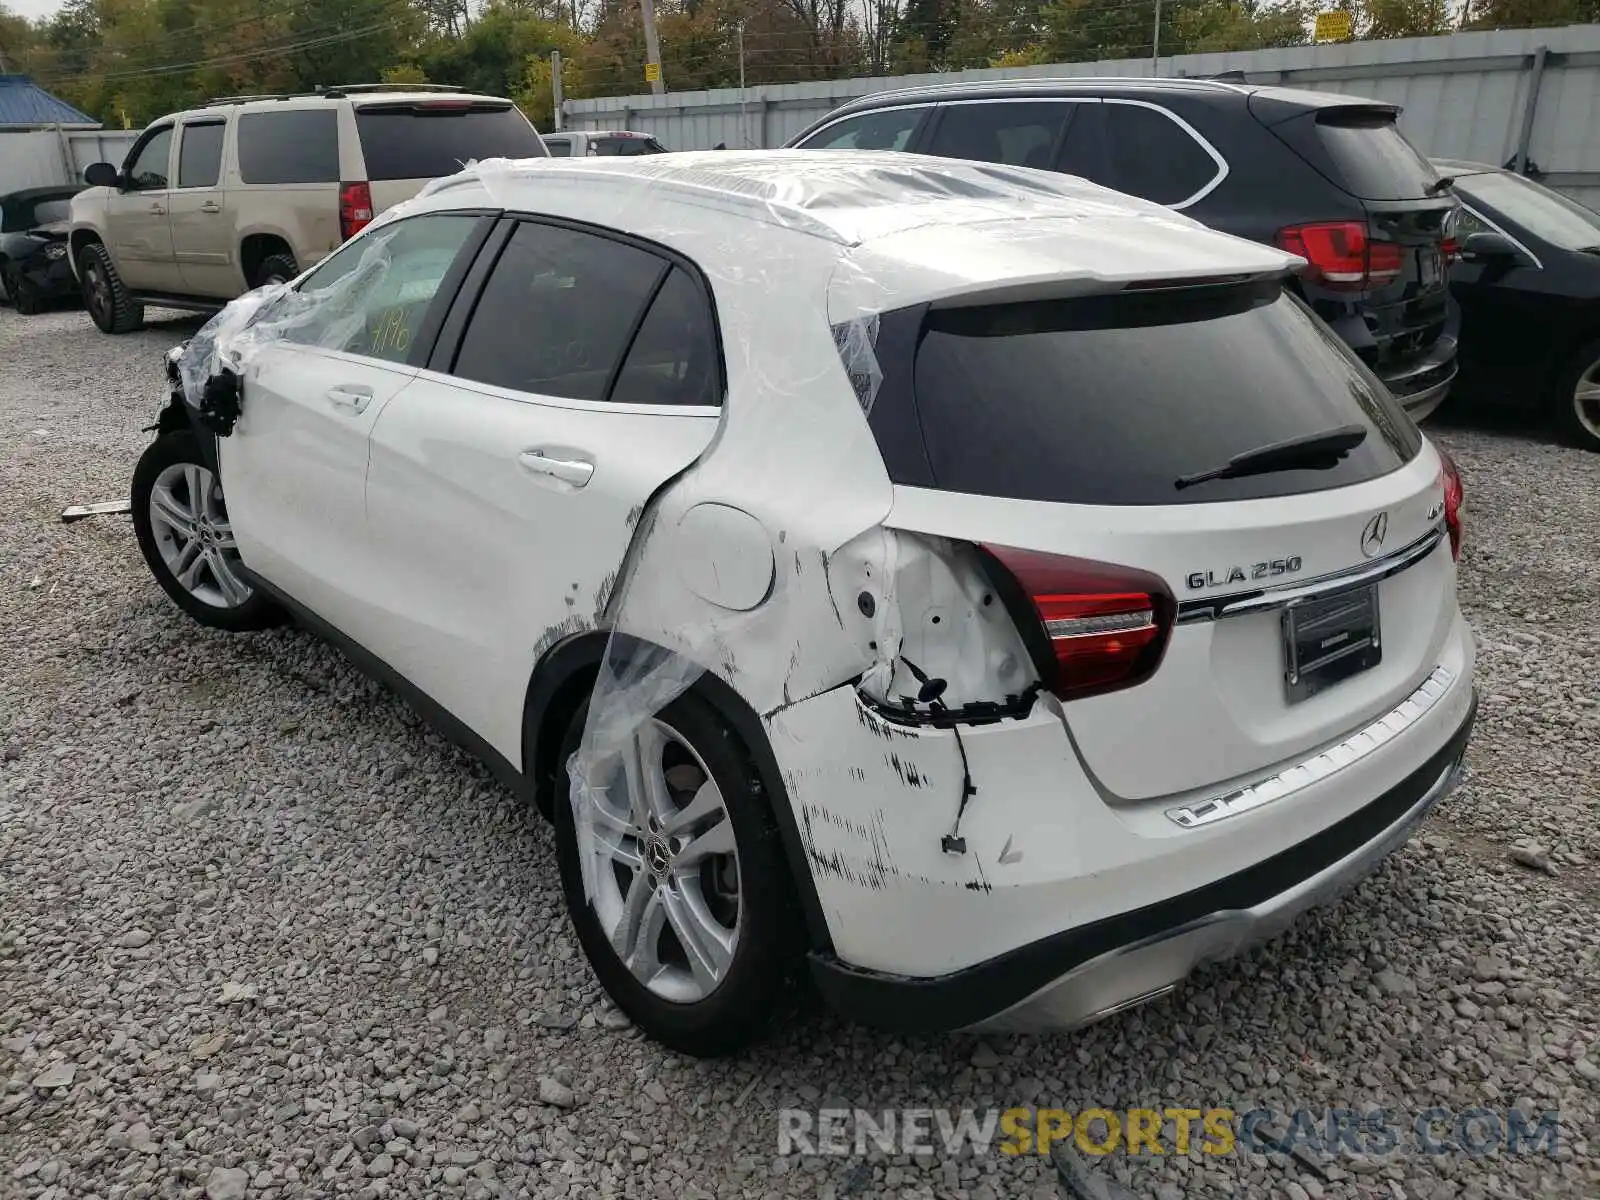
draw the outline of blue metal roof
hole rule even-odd
[[[0,128],[13,127],[49,127],[58,123],[64,126],[99,128],[99,122],[43,90],[26,75],[16,74],[0,74]]]

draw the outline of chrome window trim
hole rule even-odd
[[[938,102],[929,100],[925,101],[894,104],[878,105],[842,114],[835,119],[829,121],[813,130],[804,142],[793,148],[802,149],[809,143],[833,127],[846,121],[874,115],[885,112],[919,109],[930,109],[936,107]]]
[[[1192,195],[1180,202],[1163,205],[1168,208],[1179,211],[1191,206],[1205,198],[1225,180],[1229,173],[1229,164],[1216,148],[1185,119],[1165,106],[1148,101],[1118,98],[1103,98],[1102,103],[1146,108],[1156,111],[1175,123],[1211,158],[1218,168],[1217,174],[1207,183]]]
[[[1277,610],[1320,596],[1382,581],[1425,559],[1445,537],[1446,527],[1442,519],[1420,537],[1382,558],[1347,569],[1300,581],[1255,590],[1189,599],[1179,603],[1175,621],[1180,625]]]
[[[1439,664],[1415,691],[1391,711],[1344,740],[1261,781],[1196,803],[1167,810],[1165,816],[1185,829],[1201,827],[1255,809],[1320,783],[1371,755],[1413,726],[1443,698],[1456,678],[1454,672]]]
[[[1543,269],[1542,261],[1517,238],[1510,234],[1496,222],[1487,217],[1482,211],[1458,197],[1457,198],[1463,210],[1498,234],[1505,238],[1531,261],[1535,269]]]

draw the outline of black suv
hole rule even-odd
[[[1061,171],[1173,208],[1222,231],[1283,247],[1309,261],[1299,285],[1304,298],[1386,383],[1413,418],[1421,420],[1441,404],[1455,374],[1457,316],[1445,280],[1457,204],[1432,166],[1399,132],[1396,106],[1338,95],[1209,80],[1122,79],[1032,79],[944,85],[876,94],[843,105],[789,141],[790,148],[895,150]]]

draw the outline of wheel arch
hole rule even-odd
[[[536,664],[526,693],[522,741],[522,774],[532,788],[536,806],[547,820],[553,816],[561,768],[560,749],[567,726],[591,693],[611,637],[607,631],[595,630],[574,635],[556,644]],[[810,950],[814,953],[832,953],[832,943],[790,800],[761,719],[738,692],[712,670],[704,671],[693,685],[732,727],[756,772],[755,783],[765,797],[783,842],[786,858],[803,913]]]
[[[299,266],[299,261],[288,238],[280,233],[272,231],[251,231],[241,239],[239,264],[246,284],[250,284],[262,264],[270,257],[281,254],[290,258]]]

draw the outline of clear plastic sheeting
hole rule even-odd
[[[883,527],[894,495],[868,421],[884,376],[875,351],[881,314],[900,307],[995,289],[1015,296],[1039,288],[1103,287],[1120,274],[1147,279],[1177,261],[1189,273],[1283,269],[1290,257],[1223,238],[1196,246],[1195,221],[1061,175],[911,156],[798,151],[664,155],[648,159],[487,162],[445,187],[483,187],[494,207],[588,220],[666,245],[693,261],[709,280],[721,329],[727,391],[718,432],[700,459],[657,491],[638,526],[601,623],[611,631],[578,748],[568,763],[579,838],[612,839],[625,813],[642,839],[652,802],[641,754],[660,752],[656,724],[671,704],[710,672],[737,691],[772,730],[795,705],[854,684],[868,697],[903,701],[921,686],[901,660],[906,621],[896,583],[903,566],[932,580],[927,542]],[[976,641],[947,655],[973,699],[1003,699],[990,657],[1023,670],[1021,654],[994,654]],[[726,576],[772,578],[764,600],[754,606],[717,603],[714,589],[685,578],[683,563],[710,558]],[[731,508],[752,518],[742,535],[691,547],[701,507]],[[933,804],[941,832],[953,826],[971,791],[970,780]],[[966,886],[976,886],[976,863],[952,872]],[[960,636],[982,639],[974,622]]]

